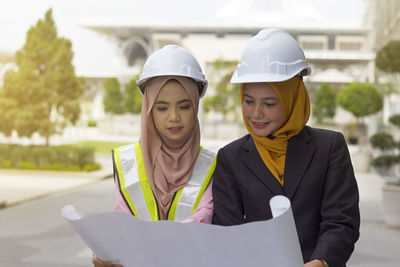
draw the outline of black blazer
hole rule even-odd
[[[331,267],[338,267],[345,266],[354,249],[354,245],[359,236],[360,217],[359,212],[359,193],[346,143],[342,134],[334,131],[313,128],[306,126],[298,135],[291,138],[288,143],[286,158],[283,188],[263,162],[250,135],[245,136],[220,149],[217,158],[217,165],[213,177],[213,191],[214,207],[213,224],[226,225],[232,225],[269,219],[273,217],[268,202],[274,195],[284,195],[290,199],[303,256],[304,262],[316,259],[325,259]]]

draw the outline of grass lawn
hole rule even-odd
[[[73,144],[74,145],[79,146],[83,146],[90,147],[94,148],[94,152],[97,153],[110,154],[112,149],[124,145],[129,144],[129,142],[113,142],[93,141],[83,141]]]

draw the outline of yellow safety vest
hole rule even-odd
[[[113,150],[113,154],[114,170],[119,182],[119,189],[124,200],[130,209],[133,215],[145,220],[159,220],[158,206],[149,182],[146,172],[143,160],[142,151],[139,143],[135,143],[117,148]],[[167,215],[168,220],[181,221],[191,216],[196,209],[202,196],[210,181],[216,165],[216,154],[201,147],[195,163],[190,180],[186,186],[175,193],[173,200]]]

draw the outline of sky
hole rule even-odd
[[[84,24],[106,22],[125,24],[139,21],[156,22],[164,23],[168,21],[176,23],[223,23],[233,25],[245,25],[251,23],[265,23],[295,25],[302,23],[314,25],[334,25],[357,26],[361,25],[368,0],[226,0],[204,0],[200,1],[184,0],[104,0],[0,0],[0,52],[12,54],[23,46],[28,29],[41,19],[49,8],[53,8],[53,15],[58,31],[58,35],[70,39],[73,45],[74,57],[73,61],[78,71],[82,70],[107,68],[120,64],[117,43],[111,38],[83,27]]]

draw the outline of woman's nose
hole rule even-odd
[[[169,121],[178,121],[180,120],[180,116],[179,112],[177,108],[172,108],[170,113],[169,116]]]
[[[253,114],[255,118],[262,118],[263,116],[263,108],[261,104],[257,104],[255,105],[254,114]]]

